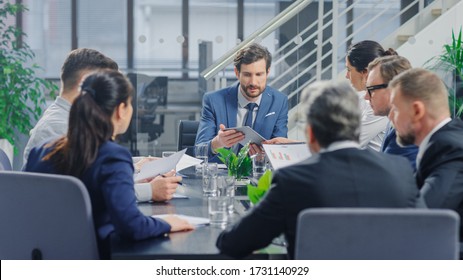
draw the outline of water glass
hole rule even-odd
[[[232,214],[234,212],[235,184],[235,177],[233,176],[226,175],[222,175],[217,177],[218,195],[219,196],[224,196],[229,198],[228,214]]]
[[[203,165],[202,172],[202,181],[203,195],[206,196],[216,196],[217,194],[217,178],[218,170],[217,163],[208,163]]]
[[[196,145],[195,146],[195,157],[203,161],[202,164],[199,164],[195,166],[196,173],[201,173],[202,171],[202,165],[207,164],[208,162],[208,143],[200,143]]]
[[[228,221],[228,213],[229,197],[218,196],[216,197],[209,197],[208,200],[208,210],[210,218],[210,222],[211,226],[223,228],[225,227]]]
[[[267,164],[265,153],[257,153],[251,157],[252,159],[252,174],[253,178],[258,179],[264,174],[266,170]]]

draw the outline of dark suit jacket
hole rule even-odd
[[[88,191],[91,200],[93,217],[94,223],[100,250],[100,256],[108,256],[109,252],[107,247],[109,235],[114,232],[121,236],[136,240],[144,239],[166,233],[170,231],[170,225],[164,221],[143,215],[138,209],[135,196],[133,175],[134,171],[133,162],[129,151],[125,148],[113,142],[109,141],[101,145],[96,159],[89,169],[85,171],[81,179]],[[51,161],[43,161],[42,158],[52,149],[42,147],[32,149],[24,171],[57,174],[56,168]]]
[[[260,203],[246,216],[232,228],[221,233],[217,241],[217,246],[221,252],[232,257],[241,258],[251,253],[255,250],[267,246],[276,237],[284,233],[288,243],[288,251],[290,258],[294,256],[295,237],[297,217],[300,212],[306,208],[323,207],[415,207],[416,202],[419,192],[415,184],[411,167],[407,160],[401,157],[376,152],[369,149],[363,150],[351,148],[314,155],[301,163],[278,170],[275,174],[273,180],[274,185]]]
[[[428,207],[431,208],[444,208],[456,210],[462,220],[463,216],[463,120],[455,119],[445,125],[433,134],[431,138],[420,162],[416,177],[417,184]],[[463,223],[460,223],[460,240],[463,240]]]
[[[241,124],[237,124],[238,100],[238,96],[237,98],[239,82],[236,85],[213,92],[206,93],[203,98],[203,105],[201,118],[196,139],[196,143],[202,143],[207,142],[209,145],[209,160],[218,162],[217,156],[213,154],[210,145],[211,140],[216,136],[219,129],[219,124],[224,124],[227,128],[232,127],[241,126]],[[261,102],[254,122],[253,129],[266,139],[270,139],[276,137],[287,137],[288,107],[288,99],[284,94],[268,86],[267,86],[262,94]]]

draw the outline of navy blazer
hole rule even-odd
[[[443,208],[452,209],[458,212],[461,220],[463,221],[463,122],[459,119],[454,119],[442,127],[433,134],[420,161],[416,177],[416,181],[426,203],[429,208]],[[460,223],[460,240],[463,240],[463,223]]]
[[[386,133],[382,144],[381,151],[388,154],[393,154],[402,156],[408,159],[414,171],[416,171],[416,158],[418,151],[418,146],[414,145],[409,145],[402,147],[397,144],[396,135],[396,130],[391,127]]]
[[[224,124],[227,128],[241,126],[241,124],[237,124],[238,100],[238,92],[239,82],[236,85],[213,92],[206,93],[203,98],[203,102],[201,118],[196,139],[196,143],[209,143],[209,160],[219,162],[217,156],[212,152],[211,145],[211,140],[217,135],[220,124]],[[271,139],[277,137],[287,137],[288,127],[287,129],[288,117],[288,99],[284,94],[268,86],[267,86],[262,94],[261,102],[258,108],[253,129],[266,139]]]
[[[415,207],[419,192],[415,184],[411,167],[407,160],[402,157],[377,152],[370,149],[363,150],[352,148],[348,148],[325,153],[317,154],[297,164],[280,169],[276,172],[272,181],[273,185],[261,202],[247,215],[231,228],[221,233],[217,241],[217,246],[222,253],[237,258],[243,258],[255,250],[266,247],[276,237],[284,232],[288,245],[288,252],[290,257],[294,257],[295,237],[298,213],[307,208],[322,207]]]
[[[131,155],[127,149],[111,141],[108,141],[100,146],[97,157],[93,164],[85,171],[81,179],[88,191],[91,200],[94,223],[100,250],[100,254],[107,255],[108,251],[103,247],[107,245],[109,235],[114,232],[121,236],[136,240],[139,240],[161,235],[170,231],[171,227],[168,223],[162,220],[143,215],[137,207],[134,189],[134,178],[133,180],[134,169]],[[56,168],[50,160],[44,161],[41,159],[50,152],[51,148],[41,147],[32,149],[24,171],[57,174]]]

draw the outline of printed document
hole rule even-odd
[[[290,165],[297,163],[311,156],[307,143],[296,143],[292,144],[291,143],[287,144],[263,144],[264,149],[267,157],[271,164],[274,170]]]

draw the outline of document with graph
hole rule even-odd
[[[271,164],[274,170],[299,162],[311,156],[307,143],[294,143],[292,144],[263,144],[264,149],[267,157]]]

